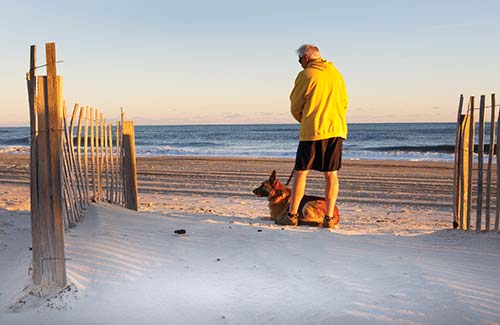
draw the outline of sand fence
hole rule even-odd
[[[496,105],[495,94],[491,94],[490,105],[486,106],[486,96],[481,94],[479,107],[475,107],[475,98],[471,95],[466,113],[462,114],[464,103],[464,96],[460,95],[457,121],[455,157],[453,203],[454,220],[453,224],[455,228],[466,230],[474,229],[478,231],[499,230],[500,212],[500,164],[500,155],[498,149],[500,134],[500,116],[496,110],[500,105]],[[485,130],[488,125],[485,121],[488,108],[490,113],[489,130],[489,144],[485,144]],[[479,118],[476,126],[475,113],[478,109]],[[473,218],[472,211],[475,207],[475,222]],[[486,152],[488,160],[485,167],[485,152]],[[474,159],[474,153],[477,153],[477,159]],[[474,145],[477,138],[478,145]]]
[[[66,106],[63,102],[63,135],[61,141],[62,148],[64,204],[67,218],[65,218],[67,226],[71,228],[79,221],[85,206],[91,202],[105,201],[123,206],[134,210],[138,210],[134,133],[133,121],[123,121],[123,113],[115,126],[111,123],[107,123],[102,113],[94,107],[74,105],[74,109],[68,126],[66,115]]]
[[[138,210],[134,126],[133,121],[124,121],[123,111],[115,126],[105,120],[102,112],[91,107],[75,104],[70,121],[67,122],[66,105],[63,99],[63,78],[56,73],[56,52],[54,43],[46,43],[46,65],[36,66],[36,45],[31,46],[30,55],[30,69],[26,76],[27,80],[31,130],[30,147],[30,188],[32,235],[32,279],[35,290],[41,293],[65,286],[67,282],[66,273],[66,260],[64,250],[64,229],[74,227],[82,217],[86,206],[92,202],[105,201],[134,210]],[[41,67],[46,67],[46,76],[36,76],[36,70]]]

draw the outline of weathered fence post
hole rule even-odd
[[[47,76],[35,78],[35,47],[31,47],[32,53],[29,82],[28,82],[31,116],[32,147],[36,147],[31,153],[32,173],[31,171],[32,215],[32,222],[34,226],[32,231],[33,269],[33,282],[40,290],[63,287],[67,284],[64,245],[64,224],[62,208],[61,159],[62,106],[62,78],[56,75],[56,55],[54,43],[46,43]],[[38,92],[35,96],[35,88]],[[35,79],[37,84],[33,85]]]
[[[58,77],[56,71],[56,54],[55,43],[47,43],[46,48],[47,72],[47,86],[46,90],[47,96],[46,100],[48,115],[48,130],[50,147],[49,155],[51,182],[49,189],[52,216],[53,228],[53,234],[50,234],[54,241],[54,255],[48,257],[55,269],[54,279],[56,284],[61,287],[65,286],[67,282],[66,273],[66,266],[64,244],[64,224],[62,212],[61,161],[61,156],[62,114],[62,77]]]
[[[136,169],[135,144],[134,133],[134,126],[133,121],[123,121],[123,164],[124,168],[123,172],[124,176],[124,187],[125,207],[134,210],[138,211],[138,195]]]
[[[481,230],[482,219],[483,197],[483,170],[484,166],[483,162],[484,158],[484,126],[485,104],[485,96],[481,94],[480,103],[479,128],[478,147],[478,168],[477,191],[476,228],[477,232]]]
[[[38,153],[38,115],[37,111],[39,107],[36,96],[36,45],[30,46],[30,69],[27,78],[28,95],[30,114],[30,198],[31,220],[32,242],[32,279],[34,284],[40,285],[42,277],[42,257],[41,259],[42,249],[40,223],[40,216],[38,208],[38,177],[37,173],[38,169],[37,165]]]

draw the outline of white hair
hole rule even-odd
[[[317,46],[309,44],[304,44],[297,49],[297,53],[299,57],[303,57],[303,56],[307,55],[310,60],[312,60],[317,59],[321,57],[321,54],[319,49]]]

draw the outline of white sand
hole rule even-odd
[[[190,190],[179,193],[151,190],[141,193],[141,212],[137,213],[106,204],[89,206],[85,220],[66,233],[66,255],[70,289],[46,300],[27,295],[24,289],[29,282],[28,271],[31,255],[31,235],[27,184],[0,181],[0,271],[2,275],[0,286],[0,324],[364,324],[368,323],[443,324],[485,324],[500,323],[500,235],[496,233],[480,233],[449,230],[451,211],[430,205],[372,204],[346,200],[341,204],[342,226],[335,230],[307,227],[281,227],[261,218],[267,214],[265,199],[242,195],[211,195]],[[186,229],[187,235],[174,235],[175,229]]]

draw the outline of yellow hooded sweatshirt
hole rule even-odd
[[[347,138],[347,129],[346,114],[348,103],[348,98],[343,78],[339,72],[332,63],[320,58],[309,62],[307,68],[300,72],[295,81],[295,85],[290,95],[291,105],[291,113],[296,120],[300,123],[300,141],[310,141],[326,139],[333,137]]]

